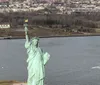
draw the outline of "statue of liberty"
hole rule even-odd
[[[24,24],[25,28],[25,34],[26,38],[25,47],[27,50],[28,57],[27,61],[28,65],[27,70],[28,68],[28,74],[27,85],[43,85],[44,83],[45,74],[45,70],[44,67],[47,62],[48,61],[50,56],[49,53],[45,52],[44,53],[42,49],[40,49],[39,44],[39,38],[38,37],[34,37],[30,40],[28,35],[28,31],[27,24]],[[27,20],[24,22],[28,22],[28,20]]]

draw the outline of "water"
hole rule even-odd
[[[98,36],[93,37],[93,36],[91,37],[74,37],[58,38],[40,39],[40,47],[51,54],[51,57],[46,66],[46,76],[45,83],[48,85],[100,85],[100,37]],[[11,80],[26,81],[27,79],[27,65],[26,61],[27,57],[26,50],[24,47],[24,44],[25,40],[0,40],[0,80]]]

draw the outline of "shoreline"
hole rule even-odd
[[[77,34],[65,35],[59,35],[55,36],[57,35],[49,36],[38,36],[36,37],[43,38],[55,38],[68,37],[87,37],[96,36],[100,36],[100,32],[99,34],[95,33],[96,34],[92,33],[90,34]],[[6,37],[0,37],[0,40],[5,40],[10,39],[8,40],[13,39],[25,39],[25,37],[21,36],[10,36]]]
[[[30,38],[33,37],[38,36],[36,37],[43,38],[53,38],[68,37],[81,37],[96,36],[100,36],[100,32],[89,32],[91,33],[87,32],[67,32],[62,29],[52,29],[48,28],[50,29],[47,29],[43,28],[45,29],[36,28],[34,29],[29,29],[28,34]],[[0,30],[0,40],[9,39],[25,39],[25,34],[24,29],[17,29],[19,30],[11,29],[4,29]]]

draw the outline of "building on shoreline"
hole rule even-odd
[[[0,7],[9,7],[9,0],[0,0]]]

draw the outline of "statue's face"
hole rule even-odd
[[[38,42],[40,42],[36,39],[34,39],[33,38],[32,43],[34,46],[38,46]]]

